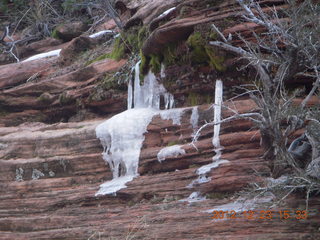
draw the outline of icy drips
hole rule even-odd
[[[214,135],[212,141],[213,147],[214,145],[214,150],[216,154],[213,158],[214,161],[220,159],[221,155],[221,152],[222,148],[220,144],[220,137],[219,139],[221,124],[220,125],[221,117],[221,110],[223,99],[223,85],[221,80],[217,80],[216,82],[215,93],[214,115],[214,123],[216,123],[214,126]]]
[[[131,109],[133,105],[133,92],[132,81],[130,78],[128,85],[128,92],[127,105],[127,109]]]
[[[214,126],[214,133],[212,141],[212,143],[214,147],[215,156],[213,158],[213,162],[209,164],[205,165],[201,167],[197,170],[197,174],[199,175],[198,179],[195,180],[190,184],[186,187],[192,188],[195,184],[199,184],[208,182],[212,179],[209,176],[209,179],[206,175],[211,169],[219,167],[220,165],[224,163],[228,163],[230,161],[226,160],[220,159],[222,152],[221,154],[222,147],[220,144],[220,137],[219,139],[221,123],[220,125],[221,117],[221,110],[223,99],[223,85],[221,80],[216,80],[215,93],[214,115],[214,123],[216,123]]]
[[[158,152],[157,157],[159,162],[163,161],[167,158],[178,157],[179,155],[183,155],[186,154],[185,150],[180,147],[182,146],[178,145],[174,145],[172,146],[166,147],[162,149]]]
[[[172,120],[173,124],[176,125],[181,125],[181,116],[183,112],[186,109],[168,109],[170,110],[159,111],[160,115],[163,120]]]
[[[150,70],[144,78],[144,83],[141,87],[140,82],[140,72],[139,68],[140,64],[140,60],[135,67],[135,76],[134,81],[133,102],[134,108],[153,108],[160,109],[161,98],[163,96],[165,109],[173,108],[174,100],[173,95],[167,92],[163,85],[158,83],[154,74]],[[130,82],[128,88],[133,85]],[[131,99],[133,98],[130,95]]]
[[[113,193],[125,187],[125,184],[130,181],[135,177],[138,176],[138,167],[140,151],[144,139],[144,135],[150,122],[151,122],[152,118],[157,111],[151,108],[147,109],[143,108],[144,109],[131,109],[117,115],[99,125],[96,129],[96,135],[100,140],[104,150],[102,154],[104,159],[111,169],[113,176],[113,180],[101,185],[99,190],[95,195],[100,195]]]
[[[198,111],[198,107],[193,107],[192,112],[190,119],[190,123],[192,126],[193,132],[192,137],[194,137],[198,127],[199,115]]]
[[[179,124],[182,110],[168,110],[160,111],[161,99],[163,97],[165,109],[172,108],[174,102],[173,95],[167,92],[163,85],[158,83],[154,74],[150,71],[144,78],[144,84],[140,86],[140,70],[139,72],[140,61],[135,65],[135,72],[134,81],[130,80],[128,86],[128,110],[117,115],[99,125],[96,129],[97,138],[99,138],[104,149],[102,154],[105,161],[109,166],[113,175],[113,179],[101,185],[99,190],[95,195],[113,194],[126,187],[126,183],[132,181],[134,177],[138,176],[138,169],[140,152],[144,138],[144,134],[154,115],[159,114],[166,119],[172,119],[175,124]],[[180,150],[181,154],[184,150]]]

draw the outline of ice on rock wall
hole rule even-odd
[[[186,154],[185,150],[180,147],[182,146],[178,145],[174,145],[172,146],[166,147],[162,149],[158,152],[157,157],[159,162],[163,161],[167,158],[172,157],[177,157],[177,156]]]
[[[226,160],[220,159],[222,154],[221,150],[223,149],[221,145],[220,144],[220,136],[219,138],[221,123],[220,125],[221,117],[221,109],[223,101],[223,84],[221,80],[216,80],[215,93],[214,115],[214,122],[219,124],[214,124],[214,134],[212,139],[212,143],[214,147],[215,156],[213,158],[213,162],[209,164],[205,165],[201,167],[197,170],[197,174],[199,175],[198,179],[195,180],[190,184],[187,186],[190,188],[194,186],[194,184],[199,184],[203,183],[208,182],[212,179],[210,177],[209,179],[206,175],[211,169],[219,167],[219,165],[224,163],[228,163],[230,161]]]
[[[140,72],[139,70],[140,62],[138,62],[135,67],[135,75],[133,87],[134,87],[133,94],[133,102],[134,108],[153,108],[160,109],[161,98],[163,96],[165,109],[172,108],[174,103],[174,99],[172,95],[166,91],[163,85],[158,83],[154,74],[150,70],[144,78],[144,83],[141,87],[140,82],[140,77],[139,79]],[[132,87],[132,83],[129,83],[129,87]],[[128,93],[131,94],[130,98],[132,99],[132,93]],[[130,100],[128,97],[128,102]]]
[[[173,96],[167,92],[163,85],[158,83],[155,76],[151,71],[145,76],[143,85],[140,85],[139,70],[140,61],[135,65],[135,74],[134,81],[130,80],[128,86],[128,110],[118,114],[97,126],[96,131],[97,138],[99,138],[104,149],[102,154],[105,161],[109,166],[113,175],[113,179],[101,185],[99,190],[96,195],[112,194],[126,187],[126,183],[130,182],[134,177],[138,176],[138,168],[140,152],[144,139],[144,134],[147,130],[147,127],[152,120],[153,116],[160,113],[163,118],[168,119],[172,119],[175,124],[180,123],[181,110],[159,110],[163,98],[165,108],[171,108],[174,103]],[[181,149],[180,152],[185,151]]]
[[[151,108],[143,108],[139,109],[131,109],[123,112],[100,124],[96,129],[97,138],[99,138],[104,149],[102,154],[104,159],[109,166],[113,174],[113,180],[109,182],[102,184],[100,190],[95,195],[100,195],[113,193],[125,187],[125,183],[131,181],[134,177],[138,176],[138,167],[140,152],[144,139],[144,135],[150,122],[151,122],[152,118],[157,111]]]
[[[190,124],[192,125],[193,131],[192,138],[195,135],[196,131],[197,131],[199,118],[198,107],[193,107],[192,112],[190,119]]]

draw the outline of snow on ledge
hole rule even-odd
[[[133,180],[134,176],[130,175],[128,176],[123,176],[116,178],[115,178],[100,185],[100,189],[99,190],[95,195],[96,196],[110,194],[114,194],[118,191],[122,189],[127,188],[126,183],[127,183]]]
[[[175,157],[179,157],[177,156],[186,154],[185,150],[180,147],[182,146],[178,145],[174,145],[172,146],[166,147],[160,150],[157,155],[158,161],[161,162],[165,160],[166,158]]]
[[[111,33],[115,33],[111,30],[104,30],[100,31],[96,33],[89,35],[89,38],[97,38],[103,35]]]
[[[159,18],[162,17],[166,16],[170,13],[176,9],[176,7],[173,7],[165,11],[161,14],[160,13]]]
[[[21,62],[26,62],[40,59],[45,58],[53,57],[57,57],[60,56],[61,49],[57,49],[57,50],[50,51],[45,53],[38,54],[28,58]]]

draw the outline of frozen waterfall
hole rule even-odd
[[[102,154],[105,161],[109,166],[112,172],[113,176],[112,180],[100,185],[100,189],[95,195],[115,194],[120,189],[126,188],[126,183],[130,182],[134,177],[138,176],[138,169],[140,152],[144,139],[144,134],[147,130],[147,127],[155,114],[160,114],[161,118],[170,119],[176,124],[180,123],[180,118],[182,111],[180,108],[176,112],[171,110],[160,111],[161,99],[163,99],[163,105],[165,109],[173,108],[174,100],[173,95],[167,92],[163,85],[158,83],[154,74],[150,71],[144,78],[144,84],[140,86],[140,74],[139,69],[140,61],[135,65],[135,74],[134,81],[130,80],[128,86],[128,110],[116,115],[97,126],[96,131],[96,135],[99,139],[104,149]]]

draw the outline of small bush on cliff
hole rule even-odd
[[[255,102],[260,109],[258,113],[240,114],[235,112],[234,116],[224,121],[240,118],[247,118],[254,122],[260,130],[262,147],[265,151],[264,158],[269,161],[273,177],[278,178],[283,175],[287,176],[285,185],[282,189],[285,193],[283,199],[294,191],[299,190],[306,191],[308,200],[310,194],[320,194],[320,152],[317,147],[320,143],[320,138],[315,137],[310,129],[310,123],[319,127],[320,121],[319,115],[314,113],[307,105],[311,97],[315,97],[320,85],[320,26],[318,21],[320,17],[320,5],[308,0],[302,2],[298,1],[288,1],[289,9],[280,9],[281,13],[273,11],[266,13],[256,1],[237,0],[244,10],[243,18],[247,21],[255,23],[264,28],[266,32],[259,35],[253,31],[254,42],[246,41],[241,35],[233,36],[243,41],[245,47],[235,47],[214,24],[212,27],[219,37],[216,41],[210,41],[210,45],[238,55],[247,61],[249,66],[255,69],[257,74],[257,81],[244,87],[245,91]],[[298,104],[294,102],[295,96],[289,95],[286,86],[292,79],[301,76],[308,77],[312,83],[304,99]],[[288,138],[297,130],[306,127],[305,135],[295,141],[301,148],[298,153],[292,151],[292,145],[287,149]],[[302,145],[306,147],[311,144],[312,158],[308,160],[304,154],[302,161],[296,158],[304,149]],[[271,188],[257,187],[263,191]]]

